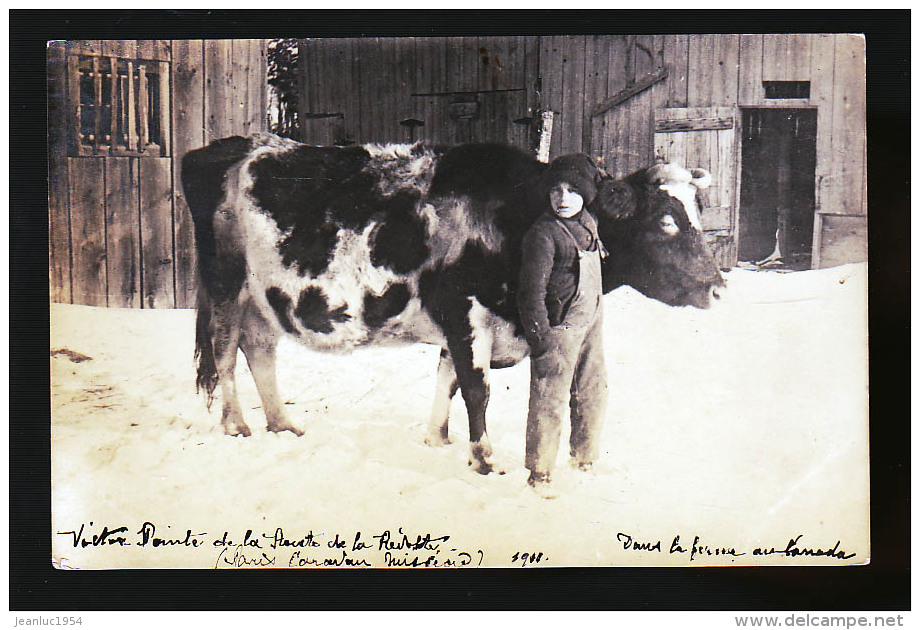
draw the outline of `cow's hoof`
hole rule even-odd
[[[280,433],[285,431],[289,431],[299,437],[304,434],[304,430],[301,429],[288,422],[282,423],[280,422],[267,425],[267,431],[275,433]]]
[[[490,462],[486,461],[476,460],[470,459],[468,462],[469,466],[477,473],[483,475],[487,475],[494,471],[494,467]]]
[[[225,424],[224,427],[225,434],[231,436],[251,437],[251,429],[244,423],[239,424]]]
[[[484,475],[494,472],[498,474],[505,474],[504,470],[498,469],[489,461],[492,455],[492,449],[491,444],[487,436],[484,435],[479,442],[472,442],[470,446],[470,457],[468,463],[473,470],[478,473]]]
[[[442,430],[439,428],[429,430],[428,434],[424,440],[426,445],[434,447],[442,447],[451,444],[451,440],[449,438],[446,430]]]

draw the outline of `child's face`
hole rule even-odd
[[[583,198],[568,182],[561,182],[551,187],[549,195],[552,208],[556,215],[562,218],[568,218],[577,214],[582,210],[584,202]]]

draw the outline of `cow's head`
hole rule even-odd
[[[597,195],[589,208],[598,220],[600,235],[611,254],[604,266],[604,290],[608,291],[625,284],[632,286],[647,296],[671,305],[708,308],[724,280],[704,240],[696,193],[711,183],[710,174],[702,169],[689,170],[674,163],[668,163],[641,170],[621,180],[615,180],[599,172]]]

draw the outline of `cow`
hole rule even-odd
[[[484,475],[493,470],[485,413],[489,397],[489,369],[515,365],[529,355],[515,302],[522,236],[547,204],[538,184],[545,165],[519,148],[495,144],[474,144],[442,149],[416,144],[313,147],[269,134],[221,139],[184,155],[181,182],[194,224],[199,276],[196,333],[197,387],[207,392],[209,408],[218,384],[221,388],[223,429],[229,435],[250,436],[236,395],[234,371],[238,348],[243,351],[260,395],[269,431],[303,433],[286,415],[275,381],[275,350],[280,335],[289,334],[314,350],[342,353],[364,346],[423,342],[440,346],[438,384],[426,441],[433,445],[446,444],[450,401],[459,388],[468,412],[471,468]],[[604,264],[604,292],[625,284],[667,304],[705,308],[724,281],[702,239],[695,190],[705,185],[708,173],[661,164],[616,181],[597,168],[598,195],[589,209],[598,219],[599,233],[612,254]]]

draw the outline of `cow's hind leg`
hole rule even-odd
[[[227,301],[214,306],[211,321],[211,333],[216,367],[222,394],[222,424],[227,435],[251,436],[251,430],[244,421],[236,390],[235,373],[236,362],[240,339],[243,308],[237,301]]]
[[[485,310],[473,297],[470,301],[472,306],[467,312],[462,325],[457,320],[448,329],[448,348],[454,364],[460,388],[468,413],[470,437],[470,455],[469,464],[478,473],[487,474],[495,470],[490,460],[492,456],[492,447],[486,431],[486,411],[490,396],[489,371],[491,362],[492,334],[485,322]]]
[[[275,432],[290,431],[299,437],[304,431],[292,424],[288,418],[278,391],[276,379],[276,351],[278,340],[275,332],[267,321],[258,311],[254,304],[250,304],[244,316],[240,344],[247,361],[261,399],[267,422],[268,431]]]
[[[427,436],[425,440],[426,444],[433,446],[441,446],[451,443],[448,436],[449,422],[449,414],[451,402],[459,387],[456,371],[448,349],[441,349],[437,373],[437,383],[432,412]]]

